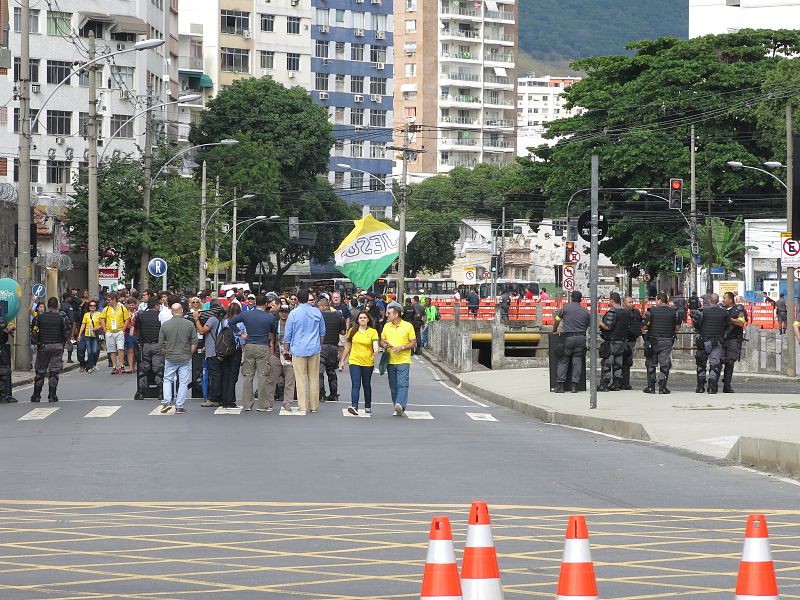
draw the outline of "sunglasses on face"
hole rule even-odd
[[[97,308],[97,305],[95,304],[91,304],[90,303],[89,308]]]

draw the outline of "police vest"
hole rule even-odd
[[[708,339],[719,338],[724,336],[729,320],[729,316],[727,310],[718,306],[711,306],[702,310],[702,321],[700,331],[701,336]]]
[[[746,311],[742,305],[734,305],[727,309],[726,309],[730,317],[731,321],[735,321],[742,317],[744,317],[746,323],[747,321],[747,315]],[[743,328],[738,327],[731,324],[728,329],[726,337],[729,339],[743,339]]]
[[[159,318],[159,311],[156,309],[153,310],[149,309],[137,314],[139,326],[139,338],[142,343],[156,343],[158,342],[161,325]]]
[[[643,319],[639,309],[634,307],[633,309],[629,309],[630,319],[628,334],[628,341],[636,341],[638,337],[642,335],[642,327]]]
[[[677,319],[677,311],[669,306],[664,305],[660,305],[649,309],[650,317],[648,331],[651,336],[657,338],[673,338],[675,331],[675,326]]]
[[[65,332],[65,316],[59,312],[47,311],[37,316],[37,321],[39,328],[38,342],[42,344],[50,344],[63,343],[66,341]]]
[[[613,324],[607,335],[607,339],[613,341],[626,341],[630,323],[630,311],[620,307],[610,309],[609,313],[613,313]]]

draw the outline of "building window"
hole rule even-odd
[[[260,14],[260,28],[262,32],[274,32],[275,15],[269,14]]]
[[[417,49],[417,45],[416,42],[405,42],[404,45],[404,51],[407,55],[411,55],[415,54]]]
[[[386,142],[371,142],[370,147],[370,158],[375,159],[386,159]]]
[[[345,176],[344,172],[338,171],[334,173],[334,188],[337,190],[344,190],[344,183]]]
[[[30,81],[33,83],[39,83],[39,71],[40,59],[30,59]],[[13,70],[14,82],[19,81],[20,77],[19,75],[21,60],[19,57],[14,57],[14,63]]]
[[[249,12],[233,10],[221,10],[221,24],[220,29],[221,33],[239,35],[249,34],[250,27],[249,24]]]
[[[406,11],[408,12],[412,12],[417,10],[417,0],[407,0],[405,1],[406,7]]]
[[[386,207],[382,206],[369,206],[369,214],[373,216],[375,219],[382,220],[387,218],[386,211]]]
[[[363,155],[363,141],[352,141],[350,145],[350,151],[351,157],[357,158],[361,158]]]
[[[38,110],[34,109],[30,109],[30,118],[32,124],[31,133],[39,133],[37,116]],[[19,123],[19,108],[14,108],[13,117],[13,130],[16,134],[20,132]]]
[[[88,137],[88,112],[79,112],[78,125],[78,134],[85,138]],[[98,114],[95,119],[98,137],[102,137],[102,115]]]
[[[31,183],[39,183],[39,159],[32,159],[30,166],[30,179]],[[15,182],[19,182],[19,160],[14,158],[13,173],[13,178]]]
[[[334,155],[337,156],[343,156],[344,154],[344,141],[342,140],[335,140],[334,149]]]
[[[260,59],[260,68],[266,70],[270,70],[274,69],[274,51],[266,51],[263,50],[259,51]]]
[[[334,124],[345,124],[345,107],[336,107],[334,113]]]
[[[340,92],[344,92],[345,88],[345,74],[335,74],[335,91]]]
[[[104,26],[103,22],[89,19],[86,22],[83,27],[80,28],[79,32],[79,36],[85,38],[90,37],[90,33],[94,33],[95,38],[99,39],[103,39]]]
[[[79,81],[79,85],[84,87],[88,87],[89,83],[89,74],[92,69],[85,69],[78,72]],[[98,68],[99,69],[94,70],[95,76],[95,83],[98,89],[103,88],[103,76],[102,69]],[[132,84],[132,77],[131,82]]]
[[[57,11],[48,11],[47,16],[47,35],[53,35],[68,36],[72,34],[71,27],[71,21],[72,13]]]
[[[352,76],[350,81],[351,85],[351,90],[350,88],[351,93],[359,94],[363,94],[364,90],[364,76]]]
[[[47,177],[47,183],[52,184],[64,184],[69,182],[69,172],[71,165],[71,161],[48,160],[46,165]]]
[[[410,20],[406,20],[405,23],[405,32],[408,33],[415,33],[416,31],[416,21],[417,20],[414,19]]]
[[[128,115],[123,115],[115,114],[111,116],[111,126],[112,136],[123,138],[134,138],[133,125],[133,121],[128,119],[132,118]]]
[[[47,83],[52,84],[58,84],[70,76],[71,69],[72,62],[53,60],[47,60]],[[70,81],[66,81],[66,85],[70,85]]]
[[[386,189],[385,178],[386,176],[383,174],[377,174],[369,177],[369,189],[372,191],[383,191]]]
[[[29,16],[29,33],[39,33],[39,19],[40,11],[37,9],[30,9]],[[14,32],[21,32],[21,7],[14,7],[13,21]]]
[[[387,110],[374,110],[374,109],[370,111],[370,126],[375,127],[386,127],[386,118]]]
[[[404,71],[405,77],[411,78],[416,76],[416,63],[407,63],[406,62]]]
[[[135,86],[134,81],[134,77],[135,71],[134,67],[111,65],[111,75],[112,85],[121,89],[133,90]],[[87,79],[87,86],[88,84],[88,77]]]
[[[329,25],[330,21],[329,20],[329,9],[320,9],[318,8],[315,13],[315,25]]]
[[[228,72],[236,72],[249,73],[249,49],[229,48],[222,47],[221,52],[221,70]]]
[[[350,124],[356,126],[363,126],[364,122],[364,109],[358,108],[352,108],[350,112]]]
[[[315,89],[322,91],[328,91],[329,87],[329,75],[324,73],[315,73]]]
[[[377,31],[381,31],[385,32],[387,29],[387,15],[383,14],[372,13],[373,30]]]
[[[300,53],[287,53],[287,71],[300,71],[301,64],[300,61]]]
[[[50,135],[66,136],[71,134],[71,119],[72,113],[68,111],[52,110],[47,110],[46,119],[46,125],[47,133]]]
[[[412,106],[408,106],[404,107],[404,117],[407,119],[415,119],[416,117],[416,107]]]
[[[351,44],[351,61],[364,61],[364,44]]]
[[[341,9],[336,9],[335,14],[336,24],[340,26],[344,24],[345,20],[345,10]]]
[[[350,189],[355,190],[361,190],[363,187],[363,174],[355,171],[351,171],[350,182]]]
[[[323,41],[317,40],[315,44],[315,56],[319,58],[328,58],[329,54],[329,44],[327,41]]]
[[[387,91],[387,78],[382,78],[370,77],[370,94],[379,95],[386,95]]]
[[[370,61],[374,63],[385,63],[387,55],[385,46],[371,46],[370,51]]]
[[[365,19],[365,12],[352,12],[353,20],[353,28],[360,29],[364,29]]]
[[[289,16],[291,17],[287,17],[287,21],[286,28],[288,34],[292,34],[299,35],[300,33],[300,24],[301,20],[300,17],[293,17]]]

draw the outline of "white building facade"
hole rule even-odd
[[[580,114],[583,109],[575,108],[569,110],[564,107],[563,91],[582,78],[565,76],[561,77],[550,76],[538,77],[519,77],[517,84],[517,152],[519,156],[529,156],[528,148],[537,147],[544,144],[552,145],[557,140],[544,138],[545,125],[551,121]]]
[[[689,37],[692,38],[710,34],[720,34],[733,33],[745,28],[756,29],[780,29],[800,27],[800,0],[689,0]]]

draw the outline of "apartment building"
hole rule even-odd
[[[353,203],[362,205],[362,214],[372,213],[378,219],[392,216],[391,176],[393,163],[391,153],[387,148],[392,141],[394,84],[393,19],[393,0],[313,0],[314,20],[312,31],[313,50],[312,67],[314,79],[312,95],[315,101],[327,108],[334,127],[335,144],[330,161],[329,179],[340,196]]]
[[[733,33],[745,28],[758,29],[797,29],[800,25],[800,0],[689,0],[689,37],[692,38],[710,34],[718,34]]]
[[[410,174],[424,177],[448,171],[457,166],[472,168],[479,163],[502,164],[512,161],[516,155],[516,75],[518,4],[517,0],[490,0],[425,2],[421,0],[404,0],[395,10],[395,43],[400,59],[395,83],[401,92],[395,96],[395,142],[403,143],[402,129],[408,124],[412,125],[411,145],[425,151],[408,163]]]
[[[50,3],[32,3],[29,20],[31,69],[31,109],[34,114],[43,109],[33,125],[31,179],[34,196],[64,198],[71,192],[74,175],[86,176],[88,161],[87,125],[89,73],[77,73],[56,91],[57,84],[68,76],[78,63],[87,59],[90,32],[94,32],[98,54],[117,53],[114,57],[102,62],[97,74],[99,134],[98,150],[106,158],[129,154],[137,155],[144,138],[144,116],[123,126],[131,117],[145,109],[148,84],[156,103],[163,103],[175,98],[178,90],[177,63],[177,30],[178,0],[60,0]],[[20,33],[23,26],[20,7],[12,2],[9,6],[10,29],[9,44],[13,57],[13,69],[0,69],[0,93],[13,100],[0,108],[0,134],[3,153],[0,157],[0,181],[11,183],[18,181],[17,153],[19,124],[19,105],[16,82],[19,77]],[[174,106],[156,113],[156,121],[163,132],[177,140]],[[134,42],[147,38],[162,38],[167,44],[158,48],[141,51],[133,50]],[[41,105],[55,91],[45,107]]]
[[[519,156],[525,156],[529,155],[528,148],[535,147],[545,144],[553,144],[555,140],[544,138],[545,124],[551,121],[580,114],[583,110],[577,107],[569,110],[564,107],[563,94],[564,90],[582,79],[578,77],[525,76],[518,79],[517,98],[517,151]]]

